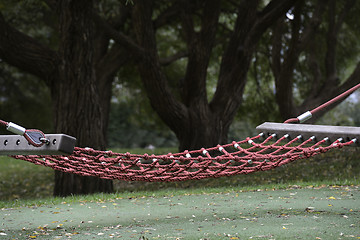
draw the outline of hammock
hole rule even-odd
[[[269,136],[259,143],[254,142],[265,136],[260,134],[252,138],[248,138],[242,141],[206,149],[202,149],[194,151],[185,151],[181,153],[174,154],[170,153],[165,155],[140,155],[127,153],[123,154],[110,151],[100,151],[89,148],[83,148],[75,147],[73,152],[70,156],[56,155],[52,156],[30,155],[16,155],[15,158],[27,161],[39,165],[47,166],[60,171],[87,176],[94,176],[106,179],[116,179],[128,181],[146,181],[151,182],[178,181],[220,177],[241,174],[247,174],[258,171],[266,171],[299,159],[308,158],[318,154],[326,152],[334,148],[338,148],[354,144],[356,140],[353,140],[343,143],[339,139],[327,146],[327,138],[309,146],[306,145],[314,142],[314,138],[312,137],[303,141],[300,136],[282,144],[287,138],[286,134],[272,144],[268,143],[275,138],[275,133]]]
[[[303,122],[310,118],[313,113],[341,98],[337,97],[315,109],[307,112],[294,119],[289,120],[282,124],[276,123],[265,123],[257,127],[259,134],[254,137],[224,145],[219,145],[211,148],[160,155],[117,153],[110,151],[101,151],[90,148],[75,147],[75,138],[62,134],[52,134],[46,135],[38,130],[27,130],[15,124],[0,120],[0,125],[6,126],[8,130],[26,137],[27,143],[16,136],[1,136],[0,153],[11,154],[25,154],[23,155],[13,155],[14,158],[53,168],[60,171],[87,176],[94,176],[106,179],[116,179],[128,181],[146,181],[151,182],[178,181],[220,177],[241,174],[247,174],[258,171],[266,171],[297,160],[311,157],[328,151],[332,149],[351,145],[355,146],[359,145],[357,139],[360,135],[360,128],[354,127],[342,127],[296,124],[288,124],[292,122]],[[340,95],[344,97],[359,88],[360,84]]]

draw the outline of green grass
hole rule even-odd
[[[260,185],[246,186],[239,188],[232,186],[215,187],[193,188],[183,189],[167,188],[158,190],[140,191],[125,191],[106,194],[108,193],[99,193],[88,195],[74,195],[66,197],[57,197],[49,196],[37,199],[17,199],[9,201],[0,201],[0,208],[36,207],[47,205],[57,205],[65,202],[71,204],[71,203],[90,202],[104,202],[111,201],[114,199],[131,199],[151,197],[159,198],[169,196],[197,195],[208,194],[223,194],[241,192],[255,192],[279,190],[294,189],[300,189],[307,188],[311,189],[322,188],[326,186],[337,187],[346,185],[349,186],[359,185],[359,183],[347,183],[339,185],[329,181],[320,181],[318,182],[300,182],[278,183]]]
[[[284,190],[270,190],[253,189],[253,191],[229,190],[225,187],[221,188],[192,189],[175,191],[164,191],[109,194],[99,194],[81,197],[70,197],[59,199],[61,203],[52,202],[42,205],[33,205],[29,207],[9,208],[0,208],[0,216],[2,220],[1,235],[11,239],[106,239],[110,238],[133,239],[231,239],[359,239],[360,195],[360,190],[358,186],[326,186],[299,188],[299,186],[293,186]]]
[[[97,239],[110,238],[137,239],[294,239],[360,239],[359,224],[359,197],[360,173],[359,148],[344,148],[334,150],[323,155],[302,160],[268,171],[222,178],[180,182],[160,183],[114,181],[116,192],[112,194],[97,194],[82,196],[71,196],[64,198],[52,197],[53,179],[53,169],[6,157],[0,157],[0,216],[2,223],[0,234],[8,239]],[[145,153],[149,150],[117,150],[119,152]],[[155,153],[174,152],[174,149],[166,149]]]
[[[297,161],[270,171],[253,173],[248,175],[242,175],[212,179],[206,179],[195,181],[174,182],[166,183],[128,182],[115,180],[114,185],[116,191],[116,195],[108,195],[81,196],[80,199],[85,198],[99,198],[99,196],[111,198],[115,197],[144,196],[150,196],[154,194],[164,195],[173,194],[180,194],[208,192],[226,192],[234,190],[238,191],[240,190],[247,191],[259,189],[285,188],[295,185],[301,186],[338,185],[360,185],[359,171],[360,173],[359,148],[349,148],[336,149],[323,155]],[[54,183],[52,169],[7,157],[0,157],[0,207],[39,204],[63,201],[62,199],[53,198],[52,194]],[[119,152],[146,153],[153,153],[146,149],[115,149]],[[159,149],[153,154],[160,154],[170,152],[175,152],[175,149]],[[78,197],[73,197],[75,202]]]

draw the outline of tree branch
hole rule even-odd
[[[59,59],[56,52],[41,44],[34,39],[20,32],[14,28],[9,25],[5,20],[3,16],[0,11],[0,58],[6,62],[22,70],[30,73],[46,81],[47,84],[50,84],[52,80],[51,75],[56,71]]]
[[[218,112],[225,118],[232,119],[235,115],[242,101],[242,97],[247,79],[247,74],[255,48],[264,32],[291,8],[296,1],[288,0],[283,0],[279,1],[272,1],[258,14],[259,1],[242,1],[238,10],[238,15],[233,33],[228,46],[223,56],[220,68],[220,74],[217,87],[211,106],[214,111]]]
[[[144,49],[137,44],[130,38],[121,32],[113,28],[113,27],[97,14],[93,14],[93,17],[96,24],[105,31],[109,38],[111,38],[118,43],[130,49],[134,54],[139,55],[143,54]]]
[[[106,77],[109,76],[113,76],[120,68],[122,66],[129,62],[132,58],[130,53],[126,51],[123,47],[117,44],[115,44],[101,59],[97,64],[96,69],[97,79],[109,79]]]
[[[160,63],[162,66],[166,66],[171,64],[172,63],[180,59],[188,56],[188,52],[186,51],[180,51],[182,52],[178,52],[175,54],[174,55],[163,58],[160,59]]]
[[[309,41],[313,40],[313,36],[314,32],[318,29],[319,26],[322,21],[322,16],[325,10],[326,10],[326,6],[328,2],[325,0],[319,0],[317,6],[316,4],[315,10],[311,18],[309,23],[305,28],[302,35],[300,40],[299,47],[300,49],[304,49],[309,42]]]
[[[334,89],[339,89],[339,92],[343,92],[360,83],[360,62],[359,60],[356,67],[352,73],[348,78],[343,84],[338,87],[340,88],[336,88]]]
[[[137,44],[143,49],[143,53],[138,60],[138,64],[140,75],[151,104],[154,109],[163,120],[177,135],[181,133],[186,126],[184,124],[188,118],[188,112],[185,106],[178,101],[172,94],[168,85],[166,77],[162,71],[157,53],[155,31],[152,19],[152,1],[148,0],[138,0],[134,6],[132,16],[134,29],[137,39]]]
[[[312,109],[339,95],[349,89],[360,83],[360,62],[358,62],[356,67],[353,72],[345,81],[345,82],[338,87],[332,87],[330,91],[323,89],[319,95],[318,94],[316,98],[310,98],[306,99],[299,108],[302,112]],[[332,109],[341,103],[343,101],[340,101],[333,104],[327,108],[322,111],[317,112],[312,118],[309,122],[309,123],[314,122],[321,117],[328,111]]]
[[[354,5],[355,1],[351,0],[346,1],[343,9],[338,17],[336,17],[336,1],[332,0],[329,5],[329,11],[328,18],[329,24],[326,41],[327,45],[326,57],[325,58],[326,82],[337,85],[339,80],[337,75],[336,66],[336,58],[337,38],[345,17],[350,10],[353,5]]]
[[[311,44],[308,55],[308,66],[312,74],[313,80],[311,84],[311,89],[308,95],[308,97],[314,97],[319,94],[318,93],[322,85],[322,81],[323,77],[320,66],[319,61],[316,57],[315,53],[316,51],[316,44]]]
[[[275,34],[280,34],[275,31],[274,36],[275,37],[280,41],[280,46],[279,43],[275,43],[274,50],[280,51],[275,53],[274,58],[275,62],[273,63],[276,67],[274,74],[275,78],[276,91],[275,95],[278,106],[279,106],[280,114],[283,118],[288,118],[294,114],[293,97],[293,72],[298,60],[299,55],[301,51],[299,44],[299,40],[301,21],[301,14],[303,6],[303,2],[297,2],[294,9],[294,18],[291,22],[291,37],[288,48],[287,50],[283,49],[277,49],[282,46],[281,40],[282,36],[276,36]],[[281,55],[281,51],[285,52],[283,58],[283,64],[277,55]],[[284,25],[284,17],[282,20],[282,25]]]
[[[186,0],[182,1],[181,2],[181,8],[180,17],[184,35],[185,35],[185,39],[188,45],[192,45],[191,44],[194,39],[195,35],[194,24],[192,16],[193,10],[191,7],[191,5],[190,1]]]
[[[119,2],[120,6],[120,10],[119,14],[113,17],[109,17],[107,20],[107,21],[114,29],[118,29],[124,26],[125,23],[129,18],[131,14],[131,8],[125,5],[120,1]]]
[[[229,43],[223,54],[220,69],[219,77],[216,90],[213,98],[210,103],[210,106],[213,112],[217,113],[225,119],[232,119],[241,103],[243,92],[245,85],[247,72],[249,68],[252,54],[253,54],[253,47],[249,48],[246,44],[249,33],[256,20],[259,1],[242,1],[239,5],[237,12],[237,17],[233,31],[230,37]]]
[[[276,86],[276,100],[279,107],[281,118],[286,119],[295,115],[298,114],[293,102],[293,73],[299,58],[300,53],[306,48],[310,41],[314,36],[315,31],[321,23],[321,17],[325,7],[325,1],[319,1],[313,14],[309,22],[305,28],[302,35],[300,34],[300,30],[302,19],[302,15],[304,3],[303,1],[298,1],[295,5],[293,12],[294,18],[291,22],[291,38],[288,44],[288,49],[282,49],[282,35],[285,34],[280,32],[279,25],[273,32],[272,65],[272,69],[274,74]],[[279,24],[284,27],[284,18]],[[284,52],[282,62],[281,61],[281,52]]]
[[[46,4],[53,10],[55,11],[56,9],[57,4],[56,0],[45,0]]]
[[[274,23],[274,27],[272,31],[272,35],[271,54],[271,68],[274,75],[275,79],[278,79],[280,77],[281,69],[281,63],[282,53],[281,55],[282,43],[283,27],[283,24],[284,26],[282,18],[280,21],[279,19],[275,25]]]
[[[155,29],[157,29],[170,22],[174,20],[177,16],[179,12],[180,7],[178,3],[175,3],[173,4],[167,8],[162,12],[159,15],[154,21],[154,25]]]
[[[252,42],[258,42],[258,40],[262,35],[278,18],[286,13],[290,8],[296,4],[299,0],[279,0],[277,1],[270,1],[268,5],[260,12],[250,34],[251,34],[248,39],[249,43],[247,44],[252,44]]]
[[[324,62],[325,70],[325,75],[323,81],[314,82],[317,80],[315,78],[312,89],[308,96],[299,107],[300,111],[302,111],[305,109],[311,108],[323,103],[331,98],[336,96],[355,85],[359,80],[355,79],[360,75],[360,68],[359,63],[353,73],[343,84],[339,86],[340,80],[338,77],[336,70],[336,59],[337,39],[342,25],[347,14],[350,10],[355,1],[350,0],[345,3],[343,8],[338,17],[336,13],[336,1],[326,2],[322,2],[322,4],[329,4],[328,23],[328,31],[326,35],[326,41],[327,47],[326,54]],[[313,37],[309,36],[310,41]],[[315,66],[312,66],[313,69]]]
[[[201,16],[200,31],[195,31],[193,23],[193,14],[187,11],[182,14],[184,24],[184,28],[187,36],[188,60],[182,95],[183,101],[187,106],[200,107],[203,109],[208,106],[206,86],[207,70],[211,55],[212,50],[215,40],[219,14],[220,14],[220,8],[219,1],[215,0],[209,0],[204,3],[202,15]]]

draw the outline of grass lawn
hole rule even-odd
[[[53,178],[53,170],[22,161],[6,157],[0,157],[0,239],[107,239],[111,238],[134,239],[271,239],[360,239],[360,202],[359,175],[360,165],[358,148],[348,148],[334,150],[320,156],[294,162],[270,171],[238,176],[171,183],[150,183],[114,181],[116,194],[99,194],[84,196],[72,196],[65,198],[52,198]],[[174,152],[174,149],[164,149],[156,153]],[[130,152],[143,153],[144,150],[134,150]],[[130,150],[117,150],[123,152]]]
[[[323,155],[297,161],[270,171],[213,179],[167,183],[153,183],[114,181],[116,194],[100,194],[62,198],[52,198],[53,178],[53,170],[26,162],[6,157],[0,157],[0,239],[107,239],[111,238],[134,239],[286,239],[360,239],[360,174],[359,148],[348,148],[336,149]],[[117,151],[124,152],[144,153],[145,150],[133,150],[123,149]],[[176,152],[173,149],[161,149],[154,153]]]
[[[261,239],[360,239],[360,189],[356,186],[348,187],[330,186],[301,188],[295,187],[281,190],[231,191],[218,193],[212,192],[193,193],[194,191],[173,193],[158,191],[151,197],[147,191],[144,196],[119,194],[93,195],[92,200],[88,198],[63,198],[61,203],[52,204],[48,203],[41,206],[34,205],[30,207],[0,208],[0,218],[2,222],[0,229],[0,239],[43,239],[110,239],[114,238],[143,240],[156,239]]]

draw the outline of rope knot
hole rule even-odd
[[[306,158],[308,158],[312,156],[313,155],[313,151],[308,149],[303,149],[303,153]]]

